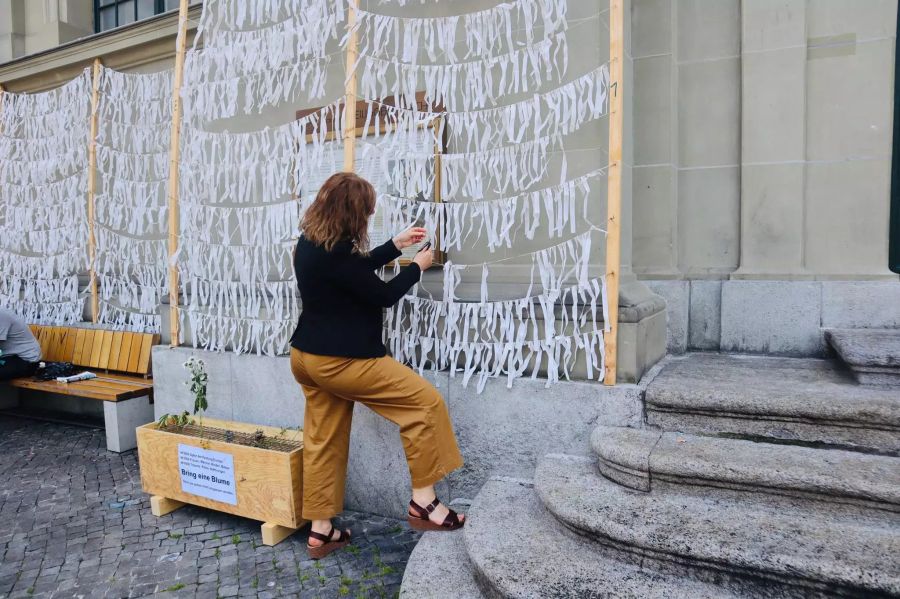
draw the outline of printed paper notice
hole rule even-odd
[[[232,505],[237,505],[233,459],[231,454],[206,450],[189,445],[179,444],[178,449],[179,466],[182,491]]]

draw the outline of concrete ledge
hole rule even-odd
[[[508,389],[505,380],[490,380],[480,395],[472,385],[463,388],[460,377],[451,378],[448,373],[428,373],[424,375],[439,389],[448,405],[465,464],[437,488],[443,500],[471,499],[493,473],[516,476],[530,476],[539,457],[547,452],[562,452],[590,456],[590,433],[599,424],[629,427],[642,427],[641,388],[633,384],[608,387],[592,382],[561,382],[547,388],[544,380],[519,379]],[[192,355],[206,361],[209,377],[208,416],[265,425],[297,427],[303,424],[304,404],[302,391],[291,375],[287,357],[262,357],[158,346],[153,350],[155,416],[192,409],[193,402],[186,384],[189,375],[182,365]],[[409,474],[397,427],[362,406],[355,407],[345,500],[347,508],[394,517],[405,517],[409,494]]]

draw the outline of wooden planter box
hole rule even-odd
[[[248,446],[212,438],[202,438],[160,428],[156,422],[137,427],[137,441],[142,485],[145,492],[151,494],[151,512],[157,516],[162,516],[188,504],[209,508],[263,522],[261,529],[264,545],[275,545],[294,532],[306,522],[301,517],[302,495],[302,434],[294,429],[279,438],[301,441],[301,448],[285,451]],[[269,437],[277,438],[282,431],[278,428],[204,418],[203,426],[250,434],[260,429]]]

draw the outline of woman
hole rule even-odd
[[[353,173],[337,173],[326,181],[304,218],[293,261],[303,308],[291,345],[291,368],[305,395],[303,517],[312,521],[308,544],[309,556],[318,559],[350,542],[350,531],[335,531],[330,519],[342,510],[353,402],[361,402],[399,426],[412,480],[412,495],[407,516],[411,525],[420,530],[455,530],[463,526],[464,517],[445,507],[436,497],[433,484],[463,464],[446,406],[437,390],[426,380],[387,355],[382,339],[383,308],[392,306],[420,279],[421,273],[432,265],[432,249],[421,250],[410,265],[386,283],[374,271],[399,257],[401,250],[425,239],[425,229],[412,228],[367,253],[369,217],[374,213],[376,196],[372,185]]]

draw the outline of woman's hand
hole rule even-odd
[[[402,250],[424,240],[427,234],[427,229],[420,227],[413,227],[393,237],[392,241],[398,250]]]
[[[421,271],[424,272],[432,266],[434,255],[434,249],[430,247],[419,252],[414,257],[412,261],[419,265]]]

